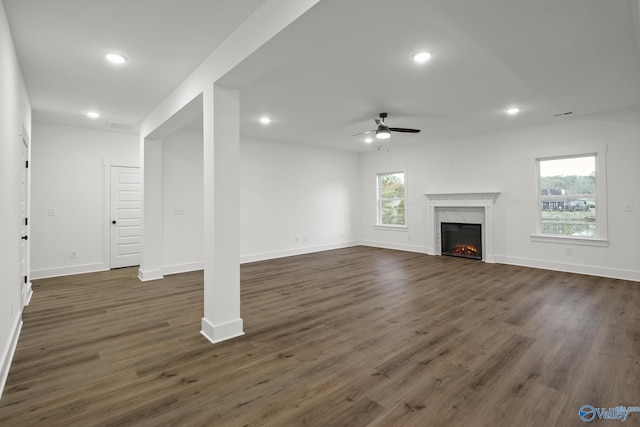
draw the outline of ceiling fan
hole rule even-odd
[[[391,136],[390,132],[418,133],[421,131],[419,129],[391,127],[387,126],[384,120],[389,115],[386,113],[380,113],[380,119],[374,119],[377,125],[377,129],[363,132],[354,135],[352,136],[357,136],[371,133],[375,133],[377,139],[387,139]]]

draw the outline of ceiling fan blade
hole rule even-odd
[[[375,130],[369,130],[371,131],[367,131],[359,133],[352,135],[353,136],[358,136],[367,134],[374,133],[377,131]]]
[[[376,125],[381,126],[379,125],[384,124],[384,121],[380,119],[376,119],[378,118],[374,119],[376,124]]]
[[[396,132],[413,133],[418,133],[421,131],[418,129],[405,128],[389,127],[389,130],[392,131]]]

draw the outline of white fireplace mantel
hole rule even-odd
[[[495,258],[494,245],[494,223],[493,206],[501,192],[475,192],[473,193],[426,193],[427,203],[426,216],[426,231],[427,253],[431,255],[440,255],[441,251],[439,246],[440,238],[440,224],[438,220],[438,212],[443,212],[450,208],[454,210],[458,208],[469,208],[482,210],[484,216],[483,225],[483,261],[493,263]]]
[[[434,204],[438,206],[487,206],[487,202],[492,206],[500,194],[500,192],[488,192],[486,193],[429,193],[425,194],[430,204]]]

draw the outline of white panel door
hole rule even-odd
[[[111,214],[111,268],[116,268],[139,265],[140,261],[141,237],[141,178],[139,168],[135,167],[129,167],[111,166],[111,184],[110,188],[111,196],[110,210]]]

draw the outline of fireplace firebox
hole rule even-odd
[[[459,257],[482,260],[482,239],[481,224],[457,223],[441,222],[441,233],[442,255]]]

